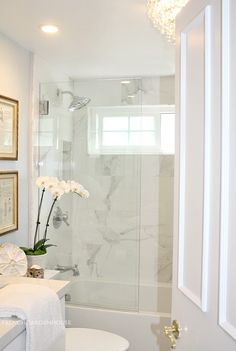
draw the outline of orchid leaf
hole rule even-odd
[[[42,239],[40,240],[36,243],[34,247],[34,251],[35,251],[42,248],[46,242],[47,241],[50,239]]]
[[[47,249],[47,248],[55,246],[54,247],[58,246],[57,245],[51,244],[46,244],[48,245],[44,245],[43,248]]]

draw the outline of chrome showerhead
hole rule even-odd
[[[57,95],[59,96],[61,94],[66,94],[71,95],[72,99],[72,101],[67,109],[71,112],[75,111],[84,107],[91,101],[91,99],[87,97],[82,97],[76,96],[70,91],[61,91],[58,89]]]
[[[73,96],[73,99],[71,103],[68,108],[68,110],[72,112],[76,110],[80,109],[87,105],[91,100],[91,99],[87,97],[83,97]]]

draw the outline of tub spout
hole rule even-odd
[[[76,264],[73,266],[65,266],[57,264],[55,267],[55,270],[57,270],[62,273],[64,272],[71,271],[73,272],[73,276],[79,276],[80,274],[78,266],[78,264]]]

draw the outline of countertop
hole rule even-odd
[[[54,271],[49,271],[45,273],[45,277],[49,277],[49,279],[38,279],[32,278],[18,277],[0,276],[0,289],[6,285],[11,284],[33,284],[42,286],[46,286],[50,288],[58,294],[59,298],[62,298],[68,292],[70,283],[69,281],[51,280],[50,277],[55,275]],[[8,344],[21,333],[24,331],[25,327],[24,323],[20,320],[14,317],[15,318],[0,318],[0,350],[3,350],[6,346]]]

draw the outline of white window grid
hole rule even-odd
[[[146,105],[144,106],[125,106],[91,107],[89,108],[88,133],[88,153],[92,155],[109,154],[162,154],[161,145],[161,137],[160,133],[161,129],[161,115],[175,114],[175,109],[174,105]],[[128,141],[126,145],[104,145],[103,138],[104,140],[104,133],[128,133]],[[132,145],[130,142],[131,134],[135,132],[144,133],[154,133],[154,145]],[[144,118],[147,117],[154,117],[154,128],[145,130],[141,129],[135,130],[131,129],[131,118],[138,117]],[[104,125],[103,120],[108,117],[109,118],[119,117],[128,119],[128,124],[126,129],[104,129]]]

